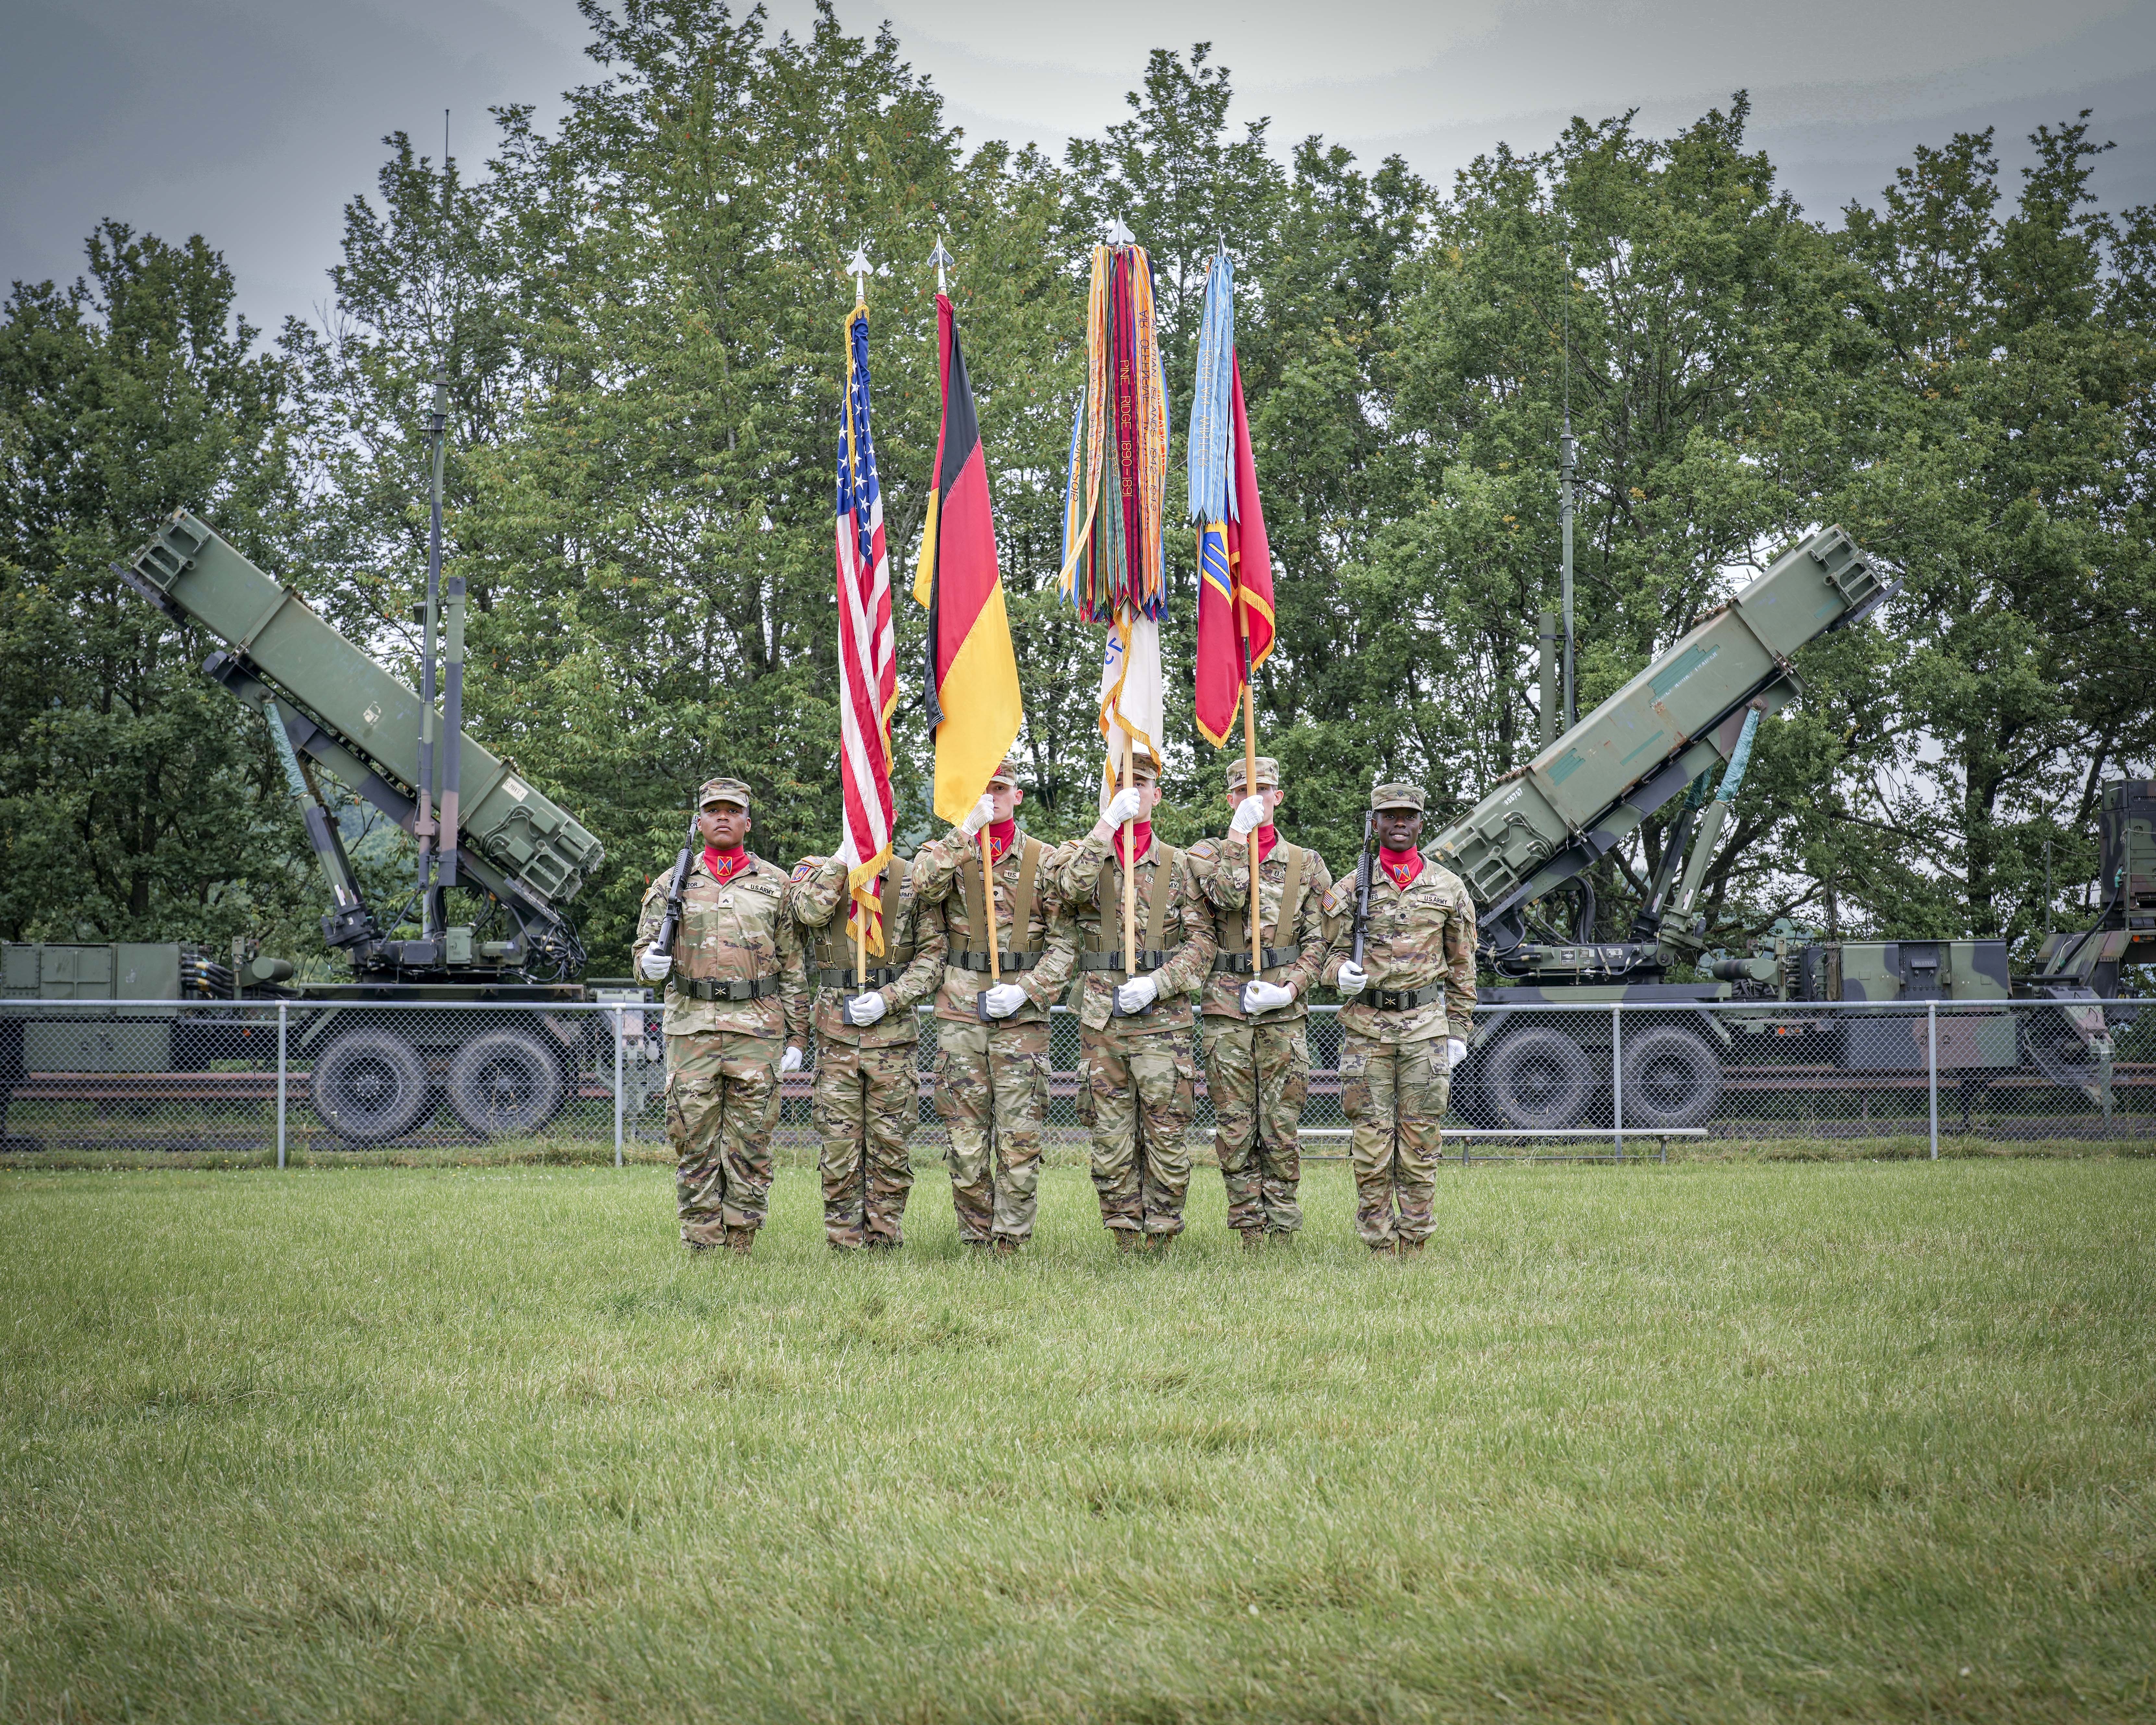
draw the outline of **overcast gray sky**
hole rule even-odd
[[[839,1],[841,20],[863,33],[888,16],[914,65],[931,74],[970,138],[1034,139],[1052,150],[1119,119],[1150,47],[1208,40],[1234,73],[1239,117],[1270,115],[1277,144],[1320,131],[1372,159],[1393,150],[1440,178],[1500,141],[1537,148],[1575,112],[1595,118],[1636,106],[1645,126],[1668,131],[1746,87],[1754,98],[1754,140],[1771,151],[1795,195],[1816,214],[1876,193],[1914,143],[1994,124],[2010,166],[2026,158],[2018,141],[2036,123],[2093,107],[2098,136],[2118,141],[2097,182],[2110,208],[2156,201],[2156,0],[1097,0],[1089,8],[1014,5],[1008,0]],[[346,198],[372,186],[382,134],[402,127],[438,155],[442,108],[453,109],[452,151],[470,162],[489,148],[488,105],[530,100],[551,119],[562,90],[596,74],[571,0],[0,0],[0,280],[74,275],[90,225],[107,213],[175,239],[200,231],[233,262],[248,315],[266,326],[320,305]],[[773,0],[774,24],[798,27],[811,13],[807,0]]]

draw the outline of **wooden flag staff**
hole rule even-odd
[[[1134,841],[1134,823],[1127,819],[1122,824],[1123,845],[1122,915],[1126,981],[1132,979],[1136,968],[1136,906]],[[1133,788],[1133,743],[1127,724],[1122,725],[1122,788],[1127,791]]]
[[[1250,641],[1247,608],[1239,586],[1236,593],[1243,659],[1243,706],[1246,796],[1261,794],[1256,781],[1254,706]],[[1248,909],[1253,982],[1261,978],[1261,922],[1259,879],[1260,864],[1260,838],[1255,826],[1246,835],[1249,850]]]
[[[990,963],[990,987],[998,985],[1000,976],[997,908],[994,886],[991,837],[988,826],[984,825],[978,834],[983,870],[984,915]],[[1014,932],[1024,940],[1024,932],[1014,928]]]

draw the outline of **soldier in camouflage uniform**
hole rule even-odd
[[[1079,1004],[1082,1055],[1081,1106],[1091,1134],[1091,1173],[1105,1224],[1122,1250],[1164,1250],[1181,1229],[1191,1165],[1186,1137],[1193,1114],[1192,996],[1207,978],[1215,948],[1212,920],[1188,856],[1153,838],[1149,816],[1159,797],[1158,759],[1142,752],[1133,766],[1133,787],[1116,792],[1099,824],[1061,855],[1058,884],[1076,920],[1082,982]],[[1125,891],[1133,895],[1138,951],[1136,969],[1124,970],[1122,907]],[[1132,819],[1135,864],[1126,873],[1122,825]]]
[[[1309,1074],[1306,1001],[1327,956],[1328,927],[1322,901],[1332,884],[1330,871],[1317,853],[1280,841],[1273,824],[1281,795],[1276,762],[1258,757],[1255,792],[1248,789],[1245,762],[1237,758],[1228,770],[1227,798],[1235,812],[1227,839],[1201,841],[1189,853],[1214,919],[1218,948],[1202,1000],[1199,1027],[1209,1095],[1216,1117],[1214,1147],[1228,1196],[1228,1221],[1250,1250],[1288,1238],[1300,1228],[1298,1127]],[[1249,929],[1250,839],[1252,831],[1258,839],[1260,973],[1254,979]]]
[[[1055,849],[1019,831],[1016,812],[1024,795],[1009,760],[999,766],[978,806],[943,839],[923,847],[912,865],[924,922],[935,918],[942,929],[946,967],[934,1008],[939,1040],[933,1094],[951,1137],[949,1163],[959,1237],[964,1247],[1006,1256],[1016,1253],[1033,1233],[1048,1101],[1050,1008],[1066,987],[1076,960],[1073,929],[1053,883]],[[1000,978],[991,978],[987,919],[994,918]],[[992,857],[993,911],[979,851],[985,832]]]
[[[1352,1158],[1358,1189],[1358,1231],[1375,1254],[1406,1255],[1421,1251],[1433,1230],[1432,1199],[1451,1067],[1464,1057],[1476,995],[1475,911],[1465,884],[1417,850],[1426,795],[1419,785],[1391,783],[1373,788],[1378,841],[1362,962],[1352,957],[1356,887],[1353,876],[1337,882],[1323,900],[1332,937],[1324,975],[1342,994],[1342,1106],[1352,1123]]]
[[[921,916],[916,880],[905,860],[893,856],[877,883],[884,951],[863,978],[854,968],[857,955],[843,906],[851,903],[848,867],[840,858],[809,857],[796,865],[790,890],[790,911],[803,930],[814,996],[813,1019],[817,1040],[813,1113],[819,1139],[827,1241],[834,1250],[896,1249],[903,1244],[901,1221],[913,1176],[907,1143],[918,1117],[918,1026],[913,1009],[933,993],[942,975],[945,942],[940,915]]]
[[[801,1066],[808,1027],[808,997],[798,929],[785,906],[788,874],[745,850],[751,823],[749,788],[739,780],[717,777],[701,789],[699,832],[705,844],[686,884],[681,920],[670,952],[653,945],[665,916],[670,870],[654,881],[644,898],[633,952],[641,975],[665,983],[668,1129],[677,1158],[677,1203],[682,1240],[693,1251],[722,1245],[746,1256],[765,1217],[772,1173],[770,1142],[780,1106],[779,1076]]]

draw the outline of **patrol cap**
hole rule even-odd
[[[1373,812],[1404,808],[1419,813],[1425,811],[1426,793],[1422,786],[1410,783],[1375,783],[1371,796],[1370,807]]]
[[[751,793],[747,784],[734,778],[721,776],[708,779],[702,786],[698,795],[698,807],[701,810],[716,803],[734,803],[747,810],[752,804]]]
[[[1277,762],[1270,757],[1257,756],[1255,762],[1257,788],[1278,788],[1281,782]],[[1233,760],[1228,769],[1226,787],[1229,793],[1242,789],[1246,783],[1245,763],[1241,757]]]
[[[1132,748],[1130,764],[1133,783],[1144,782],[1158,783],[1161,776],[1161,766],[1158,757],[1149,747],[1140,744]],[[1122,775],[1122,762],[1119,753],[1111,755],[1108,762],[1108,773],[1114,783],[1121,785]]]
[[[1001,785],[1014,788],[1021,788],[1017,764],[1012,757],[1006,757],[987,782],[992,787]]]

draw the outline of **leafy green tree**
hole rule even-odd
[[[1428,775],[1441,812],[1456,812],[1536,750],[1537,618],[1558,601],[1558,442],[1568,411],[1581,451],[1575,539],[1580,711],[1589,711],[1820,516],[1825,490],[1847,467],[1856,413],[1847,398],[1869,336],[1851,313],[1856,275],[1775,183],[1769,160],[1745,148],[1743,95],[1669,140],[1640,136],[1629,118],[1572,124],[1550,151],[1523,157],[1504,149],[1474,162],[1432,215],[1428,244],[1402,268],[1409,289],[1398,326],[1396,439],[1413,453],[1416,494],[1344,583],[1351,629],[1333,663],[1352,665],[1354,691],[1394,690],[1391,702],[1342,701],[1370,758],[1404,774]],[[1769,866],[1758,847],[1774,819],[1779,737],[1769,735],[1710,887],[1720,899],[1732,873]],[[1666,821],[1608,858],[1594,879],[1605,913],[1659,861]]]
[[[2095,210],[2088,184],[2096,146],[2082,117],[2033,134],[2036,157],[2012,207],[2005,206],[1989,131],[1918,150],[1874,208],[1847,210],[1845,247],[1866,273],[1866,316],[1878,338],[1871,393],[1878,423],[1877,457],[1849,472],[1836,488],[1853,531],[1906,571],[1907,589],[1890,613],[1892,646],[1876,670],[1880,771],[1843,778],[1818,839],[1846,879],[1845,894],[1880,925],[1910,932],[2023,936],[2042,928],[2043,843],[2056,840],[2065,879],[2087,882],[2096,863],[2092,819],[2103,778],[2156,765],[2147,648],[2156,588],[2147,491],[2156,346],[2148,283],[2156,214],[2143,208],[2118,220]]]
[[[17,283],[0,319],[0,930],[8,938],[223,940],[251,932],[299,946],[307,935],[305,849],[260,721],[199,675],[212,641],[169,623],[108,572],[177,507],[197,510],[273,569],[295,506],[287,454],[285,371],[233,312],[234,280],[222,258],[198,237],[176,246],[108,220],[87,241],[88,276],[67,287]]]

